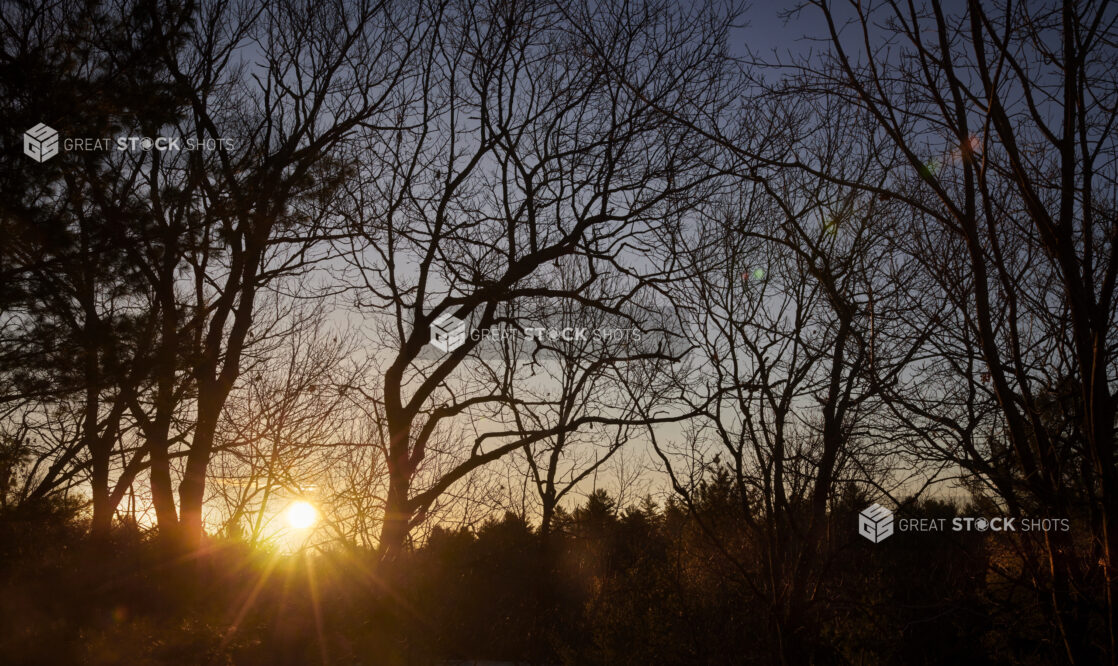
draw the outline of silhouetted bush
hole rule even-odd
[[[107,542],[84,539],[86,526],[76,506],[61,503],[19,507],[0,514],[0,626],[0,663],[238,663],[381,663],[392,647],[416,664],[475,659],[544,664],[773,664],[766,607],[721,555],[727,544],[749,554],[753,548],[733,522],[718,520],[721,503],[732,499],[712,486],[699,507],[716,533],[700,530],[693,515],[672,501],[660,509],[652,500],[621,510],[606,493],[596,492],[572,512],[561,512],[546,546],[525,518],[509,513],[472,531],[435,528],[426,543],[399,562],[394,574],[375,571],[373,552],[345,548],[303,556],[253,549],[236,540],[212,539],[201,554],[184,559],[155,535],[119,525]],[[954,663],[1050,663],[1061,653],[1033,638],[1044,623],[1036,605],[1023,604],[1011,615],[991,599],[991,534],[911,533],[873,545],[856,534],[857,504],[837,504],[832,512],[831,569],[812,609],[815,635],[804,635],[816,663],[911,664]],[[951,518],[964,511],[946,502],[905,502],[897,516]]]

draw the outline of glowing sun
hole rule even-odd
[[[299,500],[291,504],[286,511],[286,521],[292,528],[299,529],[305,529],[314,525],[318,517],[318,513],[314,506],[308,502]]]

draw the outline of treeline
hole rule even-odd
[[[417,664],[476,659],[541,664],[769,664],[809,657],[814,663],[917,664],[961,663],[1046,664],[1060,659],[1060,646],[1046,637],[1043,600],[987,574],[992,566],[1017,566],[1013,535],[974,532],[909,534],[874,545],[857,535],[857,514],[865,499],[856,493],[843,497],[828,518],[833,537],[825,558],[830,575],[818,591],[811,629],[781,641],[766,601],[719,551],[722,543],[734,542],[747,552],[758,549],[729,519],[734,491],[727,475],[706,483],[696,513],[670,500],[664,507],[649,499],[622,510],[606,492],[595,492],[571,512],[562,512],[546,543],[534,526],[512,512],[472,530],[435,529],[427,543],[409,554],[397,580],[383,578],[370,551],[338,547],[309,557],[290,557],[246,548],[240,540],[217,540],[198,565],[168,564],[157,542],[119,530],[108,558],[90,557],[102,551],[78,538],[85,526],[68,522],[64,506],[47,516],[2,516],[5,543],[0,570],[7,593],[0,607],[6,629],[0,648],[9,663],[317,663],[380,663],[394,652]],[[953,519],[977,509],[931,500],[904,502],[904,517]],[[800,654],[781,653],[796,644]]]
[[[1050,647],[1024,631],[1008,630],[1036,608],[1016,616],[1004,615],[986,599],[984,538],[913,538],[879,550],[856,535],[858,496],[839,503],[829,518],[833,550],[823,554],[833,576],[820,590],[809,628],[781,641],[767,601],[719,550],[729,542],[760,560],[759,546],[732,523],[733,489],[727,475],[705,484],[695,513],[671,501],[662,509],[650,500],[623,510],[601,491],[559,521],[554,539],[545,547],[532,527],[512,513],[485,525],[475,533],[440,531],[415,556],[409,580],[421,629],[415,645],[435,645],[434,654],[536,663],[624,664],[779,663],[810,660],[814,663],[938,663],[974,660],[992,663],[1025,663],[1039,652],[1055,659]],[[932,502],[911,507],[911,515],[953,516],[957,508]],[[1012,648],[1002,640],[1023,640]]]

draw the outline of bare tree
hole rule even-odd
[[[224,403],[238,380],[246,349],[253,341],[253,320],[258,295],[280,277],[304,274],[326,256],[320,241],[330,233],[331,196],[347,169],[341,149],[357,127],[392,117],[389,94],[406,76],[413,33],[420,30],[417,17],[400,17],[392,4],[371,2],[302,3],[281,1],[262,5],[207,3],[181,12],[152,16],[162,49],[160,55],[171,79],[186,94],[185,115],[178,127],[182,135],[208,148],[162,160],[157,154],[145,172],[149,210],[171,242],[162,248],[163,263],[152,267],[149,277],[163,295],[185,305],[188,312],[180,319],[176,308],[163,308],[167,322],[158,348],[166,359],[189,348],[189,378],[193,386],[190,431],[181,481],[177,521],[168,502],[165,440],[160,442],[168,411],[183,412],[181,405],[158,401],[164,416],[155,423],[152,479],[166,509],[162,514],[188,543],[197,543],[202,533],[206,474],[216,446],[215,438]],[[179,21],[194,27],[189,40],[175,40],[173,30]],[[185,266],[190,278],[178,277]]]
[[[927,347],[943,356],[916,371],[930,374],[929,387],[948,376],[962,385],[956,408],[945,414],[927,408],[928,392],[896,396],[916,420],[952,434],[951,458],[981,477],[1014,515],[1037,509],[1070,517],[1079,505],[1087,511],[1093,542],[1090,555],[1078,562],[1069,534],[1049,534],[1040,545],[1046,561],[1035,573],[1049,593],[1053,619],[1069,661],[1086,664],[1115,653],[1115,541],[1118,523],[1115,513],[1115,284],[1118,271],[1114,154],[1115,93],[1114,8],[1105,3],[1063,2],[1032,6],[970,2],[954,10],[934,1],[915,5],[851,6],[847,13],[818,2],[829,33],[830,58],[808,65],[811,88],[870,114],[875,124],[863,136],[886,151],[883,173],[856,182],[864,190],[904,202],[909,212],[911,229],[901,245],[926,270],[928,295],[912,298],[917,312],[933,315],[912,324],[936,329]],[[1076,404],[1074,437],[1057,438],[1050,419],[1052,396],[1066,395]],[[1105,600],[1105,642],[1093,644],[1086,628],[1092,579],[1102,579],[1098,596]],[[1068,484],[1068,467],[1078,468],[1076,483]],[[1004,450],[988,443],[1004,437]],[[977,433],[1005,433],[986,440]],[[998,406],[992,415],[982,404]]]
[[[729,535],[709,526],[707,534],[731,563],[744,589],[751,590],[770,611],[774,657],[787,664],[818,657],[825,646],[812,644],[821,603],[826,597],[825,574],[833,551],[830,525],[840,489],[853,482],[870,488],[890,481],[883,466],[898,438],[889,435],[878,417],[880,378],[896,371],[889,349],[876,344],[875,322],[886,315],[893,275],[888,271],[887,225],[880,224],[871,198],[791,170],[758,173],[737,195],[711,207],[706,217],[681,235],[672,250],[685,253],[692,271],[679,282],[673,299],[688,331],[697,344],[695,371],[686,377],[686,397],[702,414],[677,448],[653,434],[654,444],[678,494],[693,511],[712,478],[728,477],[738,508],[733,517],[751,547],[742,553]],[[834,144],[821,144],[816,155],[836,166],[851,159]]]
[[[665,5],[650,6],[635,14],[594,15],[589,19],[611,27],[616,54],[629,53],[628,68],[644,82],[638,92],[614,83],[573,24],[569,4],[481,2],[425,4],[434,30],[427,36],[420,88],[400,95],[400,133],[371,133],[358,187],[352,192],[353,228],[359,235],[351,250],[351,263],[360,273],[358,298],[372,316],[381,315],[393,343],[377,395],[387,425],[389,488],[380,545],[383,558],[395,558],[411,529],[442,492],[486,463],[564,432],[618,421],[609,415],[586,415],[532,431],[515,422],[517,368],[476,367],[471,361],[479,342],[471,339],[436,360],[421,357],[433,323],[448,315],[469,320],[473,330],[505,325],[523,330],[540,320],[509,320],[504,306],[528,298],[555,303],[568,300],[611,313],[629,295],[665,279],[665,269],[648,265],[641,255],[656,238],[655,229],[672,222],[709,180],[704,146],[654,110],[651,100],[667,106],[679,98],[709,97],[719,78],[713,67],[724,33],[708,34],[688,59],[679,53],[700,26],[680,24],[678,34],[667,31],[682,10]],[[469,441],[451,437],[456,462],[442,465],[421,488],[414,487],[424,465],[431,472],[432,438],[467,422],[490,424]],[[572,288],[540,280],[541,269],[574,256],[584,264],[585,281]],[[618,293],[591,301],[583,297],[608,271],[624,277]]]

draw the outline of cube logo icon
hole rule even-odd
[[[39,123],[24,133],[23,138],[24,153],[39,162],[43,162],[59,153],[59,137],[57,131],[43,123]]]
[[[860,534],[874,543],[878,543],[893,534],[894,530],[893,513],[879,504],[874,503],[859,514],[859,530]]]
[[[450,352],[459,347],[465,342],[466,334],[466,325],[464,321],[445,312],[432,323],[430,331],[430,341],[432,345],[444,352]]]

